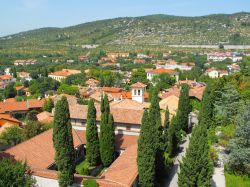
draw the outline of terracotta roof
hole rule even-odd
[[[85,82],[87,85],[94,86],[98,86],[99,85],[99,81],[95,79],[90,79]]]
[[[31,73],[25,72],[17,72],[18,76],[29,76],[30,74]]]
[[[146,85],[140,82],[138,82],[136,83],[131,85],[130,87],[133,88],[144,88],[148,85]]]
[[[22,162],[27,161],[28,166],[30,166],[32,170],[33,169],[39,168],[40,169],[45,169],[49,167],[50,165],[54,163],[55,150],[54,150],[52,138],[53,132],[53,130],[51,129],[47,131],[28,140],[9,149],[4,152],[10,155],[11,156],[15,156],[13,157],[17,160],[24,161]],[[74,146],[75,148],[84,143],[82,141],[74,129],[72,132],[74,142]]]
[[[25,88],[24,86],[16,86],[15,88],[17,91],[22,90],[26,89]]]
[[[38,114],[37,115],[38,121],[42,123],[46,123],[44,124],[48,123],[52,123],[54,119],[53,115],[52,114],[52,113],[45,111],[43,112],[42,112]]]
[[[95,100],[96,101],[101,102],[101,98],[103,94],[104,93],[98,90],[96,91],[92,94],[89,96],[91,98]],[[110,101],[114,100],[113,99],[112,95],[111,94],[107,94],[109,102]]]
[[[65,77],[76,74],[80,74],[82,72],[79,70],[65,69],[63,69],[63,70],[48,74],[54,76],[60,76]]]
[[[127,148],[113,163],[102,176],[104,177],[104,181],[101,183],[101,187],[104,182],[104,186],[105,185],[105,181],[110,182],[111,182],[112,186],[123,187],[130,187],[136,179],[138,175],[137,164],[137,144],[136,144]],[[109,186],[111,185],[106,185]]]
[[[10,75],[0,75],[0,80],[8,80],[14,78]]]
[[[12,117],[8,114],[0,114],[0,119],[4,119],[9,121],[16,122],[21,124],[21,121],[17,120],[17,119]]]
[[[32,99],[25,101],[18,102],[13,98],[11,99],[9,99],[4,102],[0,102],[0,113],[4,113],[14,111],[27,111],[31,109],[38,108],[42,108],[44,104],[44,99],[40,100],[36,99]]]
[[[122,92],[122,88],[110,87],[102,87],[101,90],[102,91],[106,93],[117,93]]]
[[[172,95],[168,97],[161,100],[159,103],[161,109],[166,110],[166,108],[168,108],[171,115],[175,115],[177,111],[178,107],[179,99],[179,97],[174,96],[176,95]]]
[[[144,108],[144,104],[140,103],[139,102],[128,99],[124,99],[122,100],[110,103],[110,107],[113,108],[129,109],[134,109],[143,110]]]
[[[134,63],[144,63],[147,62],[143,59],[136,59],[135,58]]]
[[[174,75],[178,73],[174,70],[170,69],[158,68],[160,69],[155,69],[147,71],[148,73],[159,74],[166,73],[172,75]]]

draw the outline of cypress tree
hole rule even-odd
[[[66,187],[73,184],[74,179],[75,163],[75,154],[74,150],[72,133],[72,129],[70,121],[70,116],[68,102],[66,97],[62,97],[62,99],[57,102],[55,109],[54,121],[53,130],[53,140],[55,151],[55,160],[57,168],[59,172],[59,185],[62,187]]]
[[[169,117],[170,117],[169,111],[167,106],[165,113],[164,125],[163,129],[163,133],[162,137],[163,135],[162,142],[162,150],[166,151],[168,146],[168,132],[170,124],[170,121]]]
[[[187,132],[188,130],[188,116],[191,111],[189,95],[189,86],[186,84],[182,84],[181,89],[180,97],[178,106],[177,119],[177,126],[179,130],[183,130]]]
[[[52,99],[50,97],[47,101],[46,99],[43,107],[43,110],[48,112],[52,112],[52,110],[54,107],[54,103]]]
[[[109,103],[107,95],[105,95],[104,98],[102,96],[101,105],[101,115],[100,134],[100,150],[101,160],[104,166],[106,167],[110,165],[113,161],[115,157],[115,139],[114,126],[113,117],[110,113],[110,110]]]
[[[168,130],[167,141],[167,151],[170,157],[174,157],[176,154],[178,150],[178,141],[179,143],[177,132],[178,134],[177,124],[177,120],[176,116],[173,116],[171,123]]]
[[[96,110],[94,105],[94,101],[91,99],[88,104],[87,124],[86,131],[86,158],[90,164],[94,166],[99,164],[100,162],[100,151],[98,133],[98,129],[96,123]]]
[[[213,171],[212,170],[212,164],[209,158],[209,148],[207,136],[207,129],[201,124],[199,124],[194,130],[191,137],[189,146],[186,153],[185,158],[184,156],[183,161],[180,166],[180,172],[178,175],[178,187],[195,186],[202,186],[207,187],[211,186],[211,179]]]
[[[153,141],[152,140],[152,134],[155,134],[151,131],[154,130],[151,125],[148,112],[145,110],[143,115],[140,134],[138,141],[138,146],[137,161],[139,177],[139,183],[141,187],[153,187],[155,184],[155,146]]]

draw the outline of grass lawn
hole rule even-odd
[[[226,181],[226,187],[250,187],[250,178],[249,178],[245,176],[238,176],[231,174],[225,173]]]

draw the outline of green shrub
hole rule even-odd
[[[218,155],[217,150],[213,147],[211,147],[209,151],[209,157],[213,162],[214,166],[218,160]]]
[[[85,161],[82,162],[76,166],[76,170],[78,174],[85,175],[90,175],[90,163],[89,162],[85,160]]]
[[[228,146],[230,140],[234,137],[236,126],[233,124],[229,124],[231,125],[222,126],[221,129],[221,134],[219,136],[219,145],[226,147]]]
[[[84,187],[99,187],[99,185],[96,181],[95,179],[89,179],[83,182]]]
[[[173,160],[167,152],[165,152],[164,155],[164,160],[165,170],[168,171],[172,168],[173,164]]]
[[[233,174],[225,173],[226,183],[226,187],[249,187],[250,185],[250,178],[246,176],[238,176]]]

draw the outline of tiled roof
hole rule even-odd
[[[122,92],[122,88],[110,87],[102,87],[101,90],[102,91],[106,93],[117,93]]]
[[[42,112],[38,114],[37,113],[37,118],[39,122],[44,123],[52,123],[54,119],[54,116],[53,118],[52,113],[45,111],[43,112]]]
[[[127,148],[113,163],[102,176],[104,177],[104,179],[100,184],[101,187],[105,186],[128,187],[132,186],[133,183],[136,179],[138,175],[137,162],[137,144],[136,144]],[[105,181],[107,182],[105,185]],[[99,184],[99,179],[98,182]]]
[[[8,80],[14,78],[10,75],[0,75],[0,80]]]
[[[81,73],[81,71],[79,70],[65,69],[63,69],[63,70],[48,74],[54,76],[59,76],[66,77],[72,75]]]
[[[85,82],[87,85],[94,86],[98,86],[99,82],[98,80],[94,79],[90,79]]]
[[[171,115],[175,115],[176,113],[178,108],[179,98],[174,95],[172,95],[168,97],[161,100],[159,103],[161,109],[166,110],[166,108],[168,108]]]
[[[159,74],[166,73],[172,75],[174,75],[178,73],[174,70],[170,69],[158,68],[160,69],[155,69],[147,71],[148,73]]]
[[[18,102],[13,99],[9,99],[4,102],[0,102],[0,113],[4,113],[14,111],[27,111],[31,109],[38,108],[42,108],[44,104],[44,99],[40,100],[36,99],[32,99],[25,101]]]
[[[16,86],[15,88],[17,91],[22,90],[26,89],[25,88],[24,86]]]
[[[16,122],[21,124],[21,121],[17,120],[17,119],[12,117],[8,114],[0,114],[0,119],[4,119],[9,121]]]
[[[140,82],[138,82],[136,83],[131,85],[131,88],[144,88],[148,85],[146,85]]]

